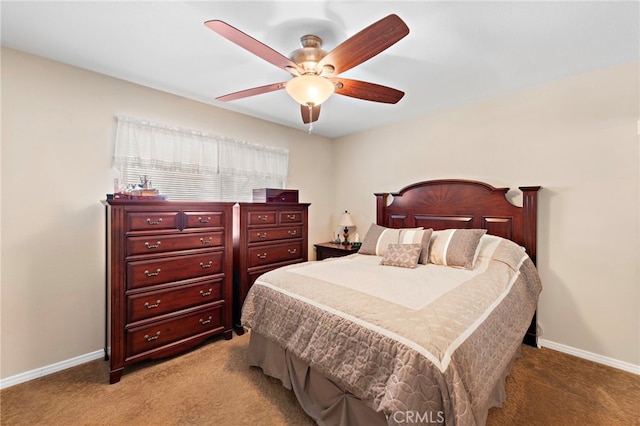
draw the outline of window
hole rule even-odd
[[[120,173],[120,181],[126,184],[138,184],[142,175],[149,176],[153,187],[158,189],[171,200],[246,201],[251,201],[253,188],[285,188],[288,171],[288,150],[252,144],[242,141],[135,119],[118,115],[115,139],[114,156],[114,166]]]

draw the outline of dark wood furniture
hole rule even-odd
[[[118,383],[125,367],[143,360],[161,358],[179,353],[198,345],[211,336],[223,334],[226,339],[232,339],[232,233],[233,203],[219,203],[116,200],[106,200],[107,212],[107,335],[105,351],[110,361],[110,383]]]
[[[417,227],[432,228],[436,230],[459,228],[474,228],[487,229],[487,233],[511,240],[524,247],[535,265],[537,246],[537,193],[541,186],[519,187],[523,194],[523,207],[515,206],[505,198],[508,188],[495,188],[485,183],[474,181],[449,179],[419,182],[392,193],[375,193],[377,208],[377,224],[393,228]],[[535,313],[523,342],[537,348],[537,329]],[[391,204],[387,205],[389,196],[393,197]]]
[[[327,258],[336,257],[340,257],[350,255],[358,252],[360,246],[356,246],[340,244],[330,242],[324,243],[314,244],[316,251],[316,260],[323,260]]]
[[[272,203],[276,202],[289,203],[298,203],[298,190],[292,189],[261,188],[259,189],[252,189],[252,202],[265,202]]]
[[[237,333],[242,334],[244,330],[241,325],[241,310],[247,293],[257,277],[266,272],[282,266],[308,261],[308,203],[270,203],[239,203],[234,206],[234,230],[233,234],[234,266],[234,299],[233,320]]]

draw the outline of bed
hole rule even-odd
[[[508,188],[495,188],[486,183],[464,180],[436,180],[416,183],[394,193],[376,193],[376,221],[365,235],[359,254],[287,266],[261,275],[252,286],[243,306],[242,323],[250,331],[249,362],[293,390],[302,407],[318,424],[342,425],[447,424],[466,425],[485,424],[489,408],[501,405],[505,398],[504,383],[523,342],[536,346],[536,308],[541,286],[535,266],[538,186],[522,187],[522,207],[513,204],[506,199]]]

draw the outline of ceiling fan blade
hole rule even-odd
[[[243,48],[272,64],[285,71],[290,72],[290,69],[295,70],[299,73],[303,73],[299,66],[285,56],[259,41],[234,27],[220,20],[210,20],[205,22],[205,26]]]
[[[314,122],[318,120],[320,113],[320,109],[321,105],[316,105],[311,107],[311,113],[308,105],[301,105],[301,114],[304,124],[308,124]]]
[[[330,79],[336,86],[335,93],[342,95],[369,101],[393,104],[397,103],[404,95],[405,93],[396,89],[381,85],[357,80],[347,79],[339,77],[335,77]]]
[[[285,83],[276,83],[258,87],[247,89],[240,91],[217,97],[216,100],[225,102],[266,93],[272,92],[274,91],[283,89],[285,87]]]
[[[330,65],[334,67],[333,75],[337,75],[346,71],[362,63],[385,50],[403,38],[409,33],[409,29],[402,19],[395,14],[391,14],[367,27],[343,42],[327,54],[319,63],[317,68],[321,69],[326,65]]]

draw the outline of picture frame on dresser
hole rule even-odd
[[[212,337],[222,335],[228,340],[232,338],[233,262],[232,234],[233,224],[233,202],[205,202],[108,199],[102,202],[106,207],[106,316],[105,359],[110,361],[109,381],[113,384],[120,381],[124,368],[144,360],[162,358],[185,352]]]

